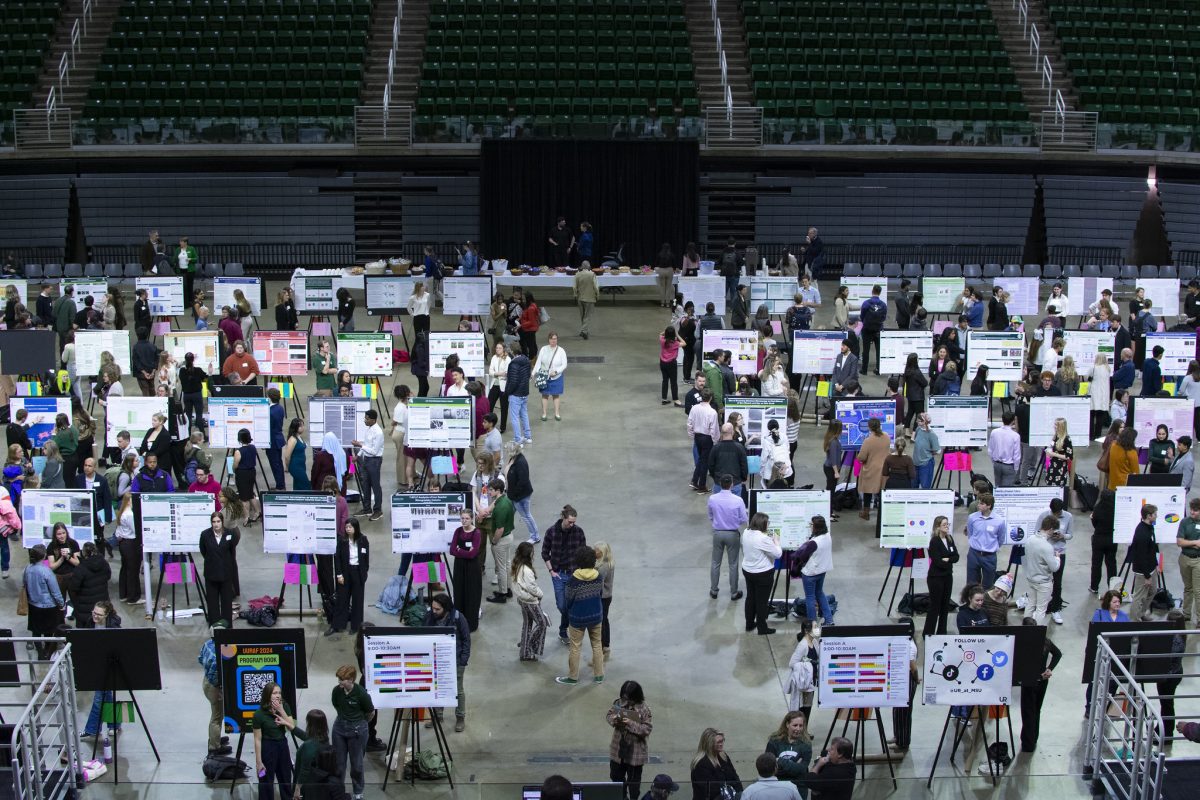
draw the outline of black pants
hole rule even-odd
[[[661,384],[661,397],[663,401],[667,400],[668,387],[670,388],[671,396],[671,400],[678,401],[678,368],[674,360],[666,362],[660,360],[660,371],[662,379]]]
[[[614,761],[610,761],[610,781],[624,783],[623,796],[629,800],[640,800],[640,787],[643,769],[642,765],[635,766]]]
[[[1106,574],[1105,586],[1117,573],[1117,566],[1116,559],[1118,547],[1116,544],[1108,544],[1098,545],[1093,542],[1091,558],[1091,575],[1089,587],[1091,592],[1097,592],[1100,587],[1101,566],[1103,562]]]
[[[182,275],[183,281],[184,304],[186,308],[190,308],[194,300],[194,279],[196,266],[189,263],[189,269],[183,271]]]
[[[1094,439],[1104,436],[1108,428],[1111,424],[1111,417],[1108,412],[1101,410],[1092,410],[1090,414],[1091,428],[1090,436]]]
[[[823,467],[826,480],[826,490],[832,492],[835,488],[837,484],[837,480],[833,466],[826,465]]]
[[[746,587],[745,610],[746,631],[756,630],[761,633],[765,633],[768,629],[767,623],[768,607],[774,573],[773,568],[756,573],[743,572]]]
[[[182,399],[184,412],[188,419],[189,433],[194,428],[200,428],[207,441],[207,429],[204,423],[203,408],[203,394],[200,392],[182,394]]]
[[[414,315],[413,320],[414,338],[423,331],[427,336],[430,331],[430,315],[426,314]]]
[[[907,749],[911,743],[912,723],[912,706],[917,688],[917,675],[910,673],[909,692],[909,701],[907,706],[893,708],[893,730],[896,747],[900,749]]]
[[[418,383],[418,389],[417,396],[424,397],[428,396],[430,386],[427,375],[418,375],[416,376]]]
[[[606,649],[610,647],[610,632],[609,611],[612,601],[612,597],[607,598],[602,598],[603,613],[602,624],[602,647]]]
[[[536,331],[529,331],[519,330],[518,335],[521,348],[523,353],[533,361],[537,353]]]
[[[208,605],[208,617],[210,625],[215,623],[219,620],[224,620],[231,625],[233,620],[232,604],[234,593],[233,581],[229,580],[218,582],[206,580],[206,601]]]
[[[452,578],[456,608],[462,613],[468,624],[469,630],[473,632],[478,628],[480,606],[483,594],[482,573],[478,555],[471,559],[455,557],[453,563]]]
[[[860,370],[860,374],[866,375],[870,369],[871,349],[873,342],[876,352],[876,358],[875,373],[879,374],[880,340],[880,331],[876,330],[868,330],[864,328],[861,335],[862,347],[862,356]]]
[[[343,575],[344,583],[337,586],[337,607],[332,627],[335,631],[343,631],[349,624],[349,630],[354,633],[361,627],[363,619],[365,579],[365,573],[360,568],[351,566]]]
[[[499,431],[503,434],[507,431],[508,411],[509,403],[508,396],[500,389],[498,381],[492,387],[488,395],[489,405],[493,412],[499,416],[498,427]]]
[[[118,544],[121,560],[118,581],[118,594],[122,599],[136,601],[141,600],[141,569],[142,549],[139,539],[119,539]]]
[[[1048,681],[1038,680],[1036,684],[1030,685],[1021,685],[1021,705],[1022,727],[1020,735],[1022,751],[1033,751],[1038,741],[1040,725],[1040,715],[1045,696],[1048,688]]]
[[[922,397],[919,399],[910,399],[907,403],[907,409],[904,422],[904,425],[907,430],[913,430],[913,424],[917,416],[924,411],[924,401]]]
[[[76,452],[71,454],[62,456],[63,460],[63,478],[67,487],[74,487],[77,473],[79,469],[79,458]]]
[[[1156,682],[1157,691],[1160,696],[1159,700],[1161,716],[1163,723],[1165,735],[1170,736],[1174,734],[1175,720],[1175,702],[1174,695],[1182,679],[1180,677],[1167,680],[1160,680]]]
[[[293,796],[293,767],[288,744],[286,739],[273,740],[262,737],[262,752],[258,755],[264,766],[265,775],[258,780],[258,800],[274,800],[274,784],[277,779],[280,787],[281,800],[290,800]]]
[[[1059,568],[1053,575],[1052,594],[1047,610],[1051,613],[1061,611],[1063,606],[1062,593],[1062,583],[1066,560],[1064,551],[1059,557],[1060,561]]]
[[[685,344],[683,348],[683,377],[685,381],[694,379],[693,369],[696,359],[696,348],[695,343],[691,344]]]
[[[709,435],[696,433],[694,437],[699,456],[692,478],[692,485],[700,489],[705,489],[708,470],[709,455],[713,447],[713,440]]]
[[[927,576],[927,587],[929,595],[929,608],[927,612],[923,631],[924,635],[941,634],[947,634],[947,620],[948,608],[951,597],[953,583],[952,574],[943,577],[935,576]]]

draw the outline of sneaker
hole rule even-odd
[[[9,571],[5,570],[0,575],[3,579],[8,579],[9,577]]]
[[[744,592],[740,591],[734,592],[731,596],[731,601],[738,601],[744,597]]]
[[[564,646],[569,646],[570,643],[568,638],[561,636],[560,635],[559,640],[560,644]]]
[[[370,515],[369,520],[372,521],[377,521],[381,519],[383,515],[381,511],[375,511]]]
[[[354,794],[353,796],[353,800],[364,800],[364,795],[360,793],[358,794]]]
[[[358,517],[369,517],[372,512],[368,509],[363,509],[354,513],[353,516]]]
[[[532,544],[535,544],[540,543],[541,540],[540,537],[531,537],[527,540]]]
[[[491,578],[490,583],[493,585],[498,585],[498,579],[494,574]]]
[[[594,684],[602,684],[604,681],[604,676],[602,675],[600,676],[596,676],[593,680]]]
[[[386,742],[377,737],[366,744],[366,752],[385,752],[387,748]]]
[[[507,603],[507,598],[504,594],[494,593],[485,599],[487,602],[494,603]]]
[[[1027,607],[1028,603],[1028,594],[1024,594],[1019,598],[1018,598],[1015,604],[1017,609],[1023,610]]]
[[[331,637],[336,635],[340,632],[331,627],[325,631],[323,635],[326,637]]]
[[[718,591],[716,590],[710,590],[710,598],[715,599],[717,599],[718,595]]]
[[[210,750],[208,754],[212,757],[229,755],[233,753],[233,749],[229,744],[224,744],[213,750]]]
[[[1056,624],[1060,625],[1065,624],[1061,613],[1056,611],[1051,613],[1051,617]]]
[[[560,684],[567,685],[575,685],[579,682],[577,680],[566,676],[559,676],[555,678],[555,682]]]

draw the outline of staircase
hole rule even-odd
[[[1048,56],[1053,73],[1053,89],[1061,91],[1067,111],[1078,110],[1078,95],[1062,52],[1061,43],[1045,8],[1044,0],[1028,0],[1028,18],[1040,34],[1039,55],[1035,56],[1030,52],[1030,42],[1025,38],[1019,11],[1010,0],[987,0],[1021,90],[1023,98],[1032,120],[1040,124],[1042,111],[1054,111],[1052,92],[1043,87],[1042,58]]]
[[[57,96],[55,105],[72,109],[76,118],[83,112],[87,94],[93,81],[115,21],[119,15],[121,0],[92,0],[92,17],[85,23],[80,19],[80,50],[76,53],[67,78],[68,82]],[[59,68],[63,55],[67,54],[70,62],[72,30],[75,23],[82,16],[84,0],[66,0],[40,76],[33,93],[35,107],[43,108],[52,87],[58,92]]]
[[[392,105],[415,105],[424,54],[429,14],[429,0],[406,0],[400,25],[391,96]],[[384,90],[387,84],[389,56],[392,46],[393,24],[398,4],[392,0],[374,3],[367,47],[367,61],[360,93],[360,104],[366,106],[382,106]]]
[[[404,196],[398,182],[367,178],[355,179],[355,258],[358,263],[402,255],[404,242],[403,227]]]
[[[720,62],[712,17],[710,0],[684,0],[686,18],[691,46],[698,97],[701,109],[724,104],[725,99],[721,79]],[[752,106],[754,102],[744,24],[737,0],[717,0],[717,9],[722,31],[722,45],[726,59],[726,73],[734,106]]]

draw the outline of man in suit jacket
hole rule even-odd
[[[851,352],[851,343],[849,339],[844,339],[841,345],[841,351],[837,357],[831,377],[834,391],[839,395],[843,393],[844,387],[852,381],[857,383],[859,372],[859,358]]]
[[[96,545],[101,552],[112,554],[112,546],[105,541],[103,534],[105,524],[113,518],[113,499],[107,479],[96,471],[96,459],[90,455],[83,459],[82,471],[75,476],[75,488],[94,491],[93,509],[94,513],[94,534]]]

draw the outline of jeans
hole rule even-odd
[[[286,491],[285,476],[284,467],[282,459],[282,448],[276,448],[272,447],[266,449],[267,460],[270,466],[275,485],[276,491]]]
[[[362,794],[364,789],[364,775],[363,762],[365,749],[368,739],[368,724],[365,720],[352,723],[346,722],[339,718],[334,721],[331,731],[331,743],[335,749],[338,767],[343,779],[346,774],[347,755],[350,763],[350,774],[354,795]]]
[[[362,468],[359,474],[362,486],[362,496],[363,510],[381,514],[383,498],[383,493],[381,477],[382,456],[362,456],[359,461]]]
[[[528,396],[509,395],[509,422],[513,429],[514,442],[526,441],[531,441],[532,437],[528,412]]]
[[[103,702],[115,703],[115,692],[96,692],[90,713],[84,728],[84,733],[90,735],[98,735],[100,731]],[[113,731],[120,731],[121,727],[119,723],[108,723],[108,730]]]
[[[723,555],[727,560],[729,579],[729,589],[732,595],[738,592],[739,585],[740,533],[735,530],[713,530],[710,576],[710,591],[716,593],[719,587],[720,569]]]
[[[556,606],[560,613],[559,634],[559,638],[563,639],[567,638],[568,622],[566,608],[565,589],[569,579],[569,575],[565,572],[560,572],[558,575],[552,576],[552,580]]]
[[[824,624],[829,624],[833,622],[826,596],[822,589],[826,573],[816,575],[803,575],[802,580],[805,593],[805,600],[807,617],[811,620],[815,620],[815,614],[819,607]]]
[[[540,541],[537,527],[531,513],[530,506],[531,498],[527,497],[521,500],[512,502],[516,511],[524,521],[530,534],[529,540],[532,544]]]
[[[922,489],[927,489],[931,488],[933,481],[936,460],[932,459],[924,464],[916,467],[918,486]]]
[[[10,548],[7,537],[2,537],[0,540],[0,571],[8,572],[10,567]]]
[[[997,567],[997,558],[996,553],[986,553],[970,548],[967,557],[967,568],[966,585],[977,584],[989,589],[995,582]]]
[[[671,394],[671,399],[678,402],[678,366],[674,360],[665,362],[660,360],[660,370],[662,378],[661,393],[661,397],[664,402],[668,399],[667,394],[669,387]]]
[[[740,280],[740,274],[736,275],[725,276],[726,296],[726,301],[732,301],[737,292],[737,290]]]

